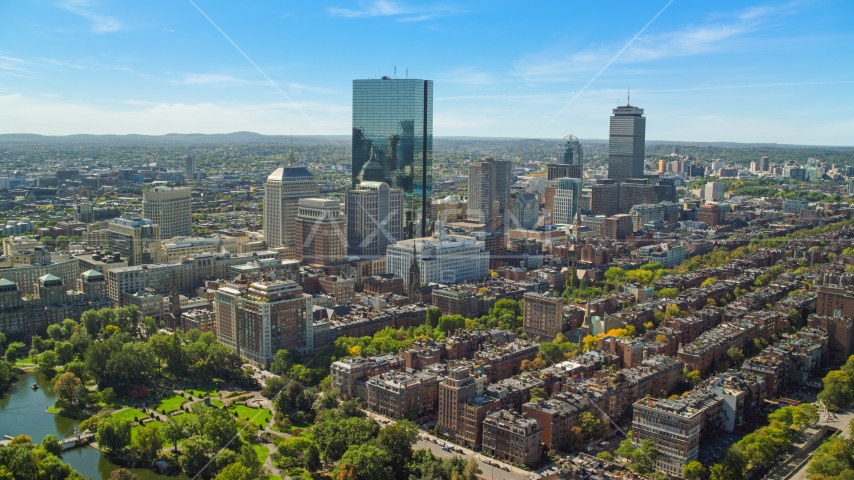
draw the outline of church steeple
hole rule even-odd
[[[408,275],[408,296],[410,303],[421,303],[422,299],[421,293],[420,270],[418,260],[416,245],[413,240],[413,253]]]

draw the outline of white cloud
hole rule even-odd
[[[108,33],[120,30],[123,26],[119,20],[111,16],[99,14],[93,11],[93,7],[98,6],[90,0],[67,0],[57,4],[58,7],[82,17],[92,22],[91,29],[92,33]]]
[[[640,35],[615,61],[622,64],[641,63],[667,58],[681,57],[734,50],[744,48],[744,40],[751,34],[768,27],[773,18],[796,13],[803,2],[791,2],[786,4],[761,6],[739,11],[712,15],[705,23],[688,25],[671,31]],[[583,79],[581,74],[598,70],[609,61],[620,48],[616,45],[597,44],[568,54],[561,54],[555,51],[542,52],[524,57],[515,63],[514,76],[528,82],[556,82]]]
[[[324,94],[332,94],[341,93],[340,91],[321,87],[317,87],[305,85],[297,83],[291,83],[287,86],[289,86],[291,90],[300,91],[305,91]]]
[[[326,10],[329,15],[337,17],[352,18],[365,18],[389,16],[390,17],[398,17],[397,22],[418,22],[450,15],[457,12],[455,8],[445,5],[437,5],[418,7],[404,6],[397,2],[389,0],[376,0],[372,2],[360,1],[358,9],[343,8],[337,7],[327,7]]]

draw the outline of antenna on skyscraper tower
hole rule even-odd
[[[628,87],[627,102],[627,106],[630,106],[630,86]]]
[[[395,80],[397,78],[396,75],[396,64],[394,67],[394,76]]]

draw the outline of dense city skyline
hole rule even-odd
[[[376,1],[286,5],[261,2],[239,10],[216,2],[134,5],[74,0],[59,3],[21,2],[0,6],[0,105],[7,114],[0,118],[1,133],[75,134],[80,133],[148,134],[249,131],[267,134],[337,135],[350,133],[350,80],[388,75],[435,80],[435,135],[456,136],[561,138],[569,132],[581,138],[607,138],[609,110],[626,102],[627,88],[652,120],[646,136],[650,140],[747,142],[834,145],[854,145],[851,113],[844,107],[851,100],[851,65],[846,60],[852,5],[836,1],[751,3],[727,2],[705,5],[663,1],[658,4],[575,5],[551,4],[534,11],[521,4],[469,2],[455,6],[407,2]]]

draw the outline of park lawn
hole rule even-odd
[[[218,408],[223,406],[224,404],[224,402],[220,400],[216,399],[211,399],[210,401],[212,406],[218,407]]]
[[[16,359],[15,363],[16,365],[21,364],[35,364],[35,362],[34,357],[23,357],[25,358],[20,358]]]
[[[242,418],[247,418],[252,421],[259,427],[263,429],[268,425],[272,417],[272,413],[268,409],[252,407],[248,407],[244,405],[239,405],[228,408],[229,412],[237,412],[237,415]]]
[[[264,465],[269,455],[269,450],[265,445],[261,445],[253,444],[252,447],[254,449],[261,464]]]
[[[160,402],[156,408],[157,412],[164,410],[168,412],[180,409],[181,407],[187,400],[183,397],[177,394],[175,394],[160,401]]]
[[[117,419],[122,419],[130,421],[135,421],[135,417],[140,419],[148,417],[146,414],[135,408],[129,408],[127,409],[121,410],[112,414],[112,418]]]
[[[217,396],[217,390],[215,386],[210,388],[198,389],[189,389],[184,391],[195,398],[202,398],[212,396]]]
[[[60,413],[60,409],[59,408],[55,406],[51,406],[46,409],[46,412],[52,414],[58,414]]]

